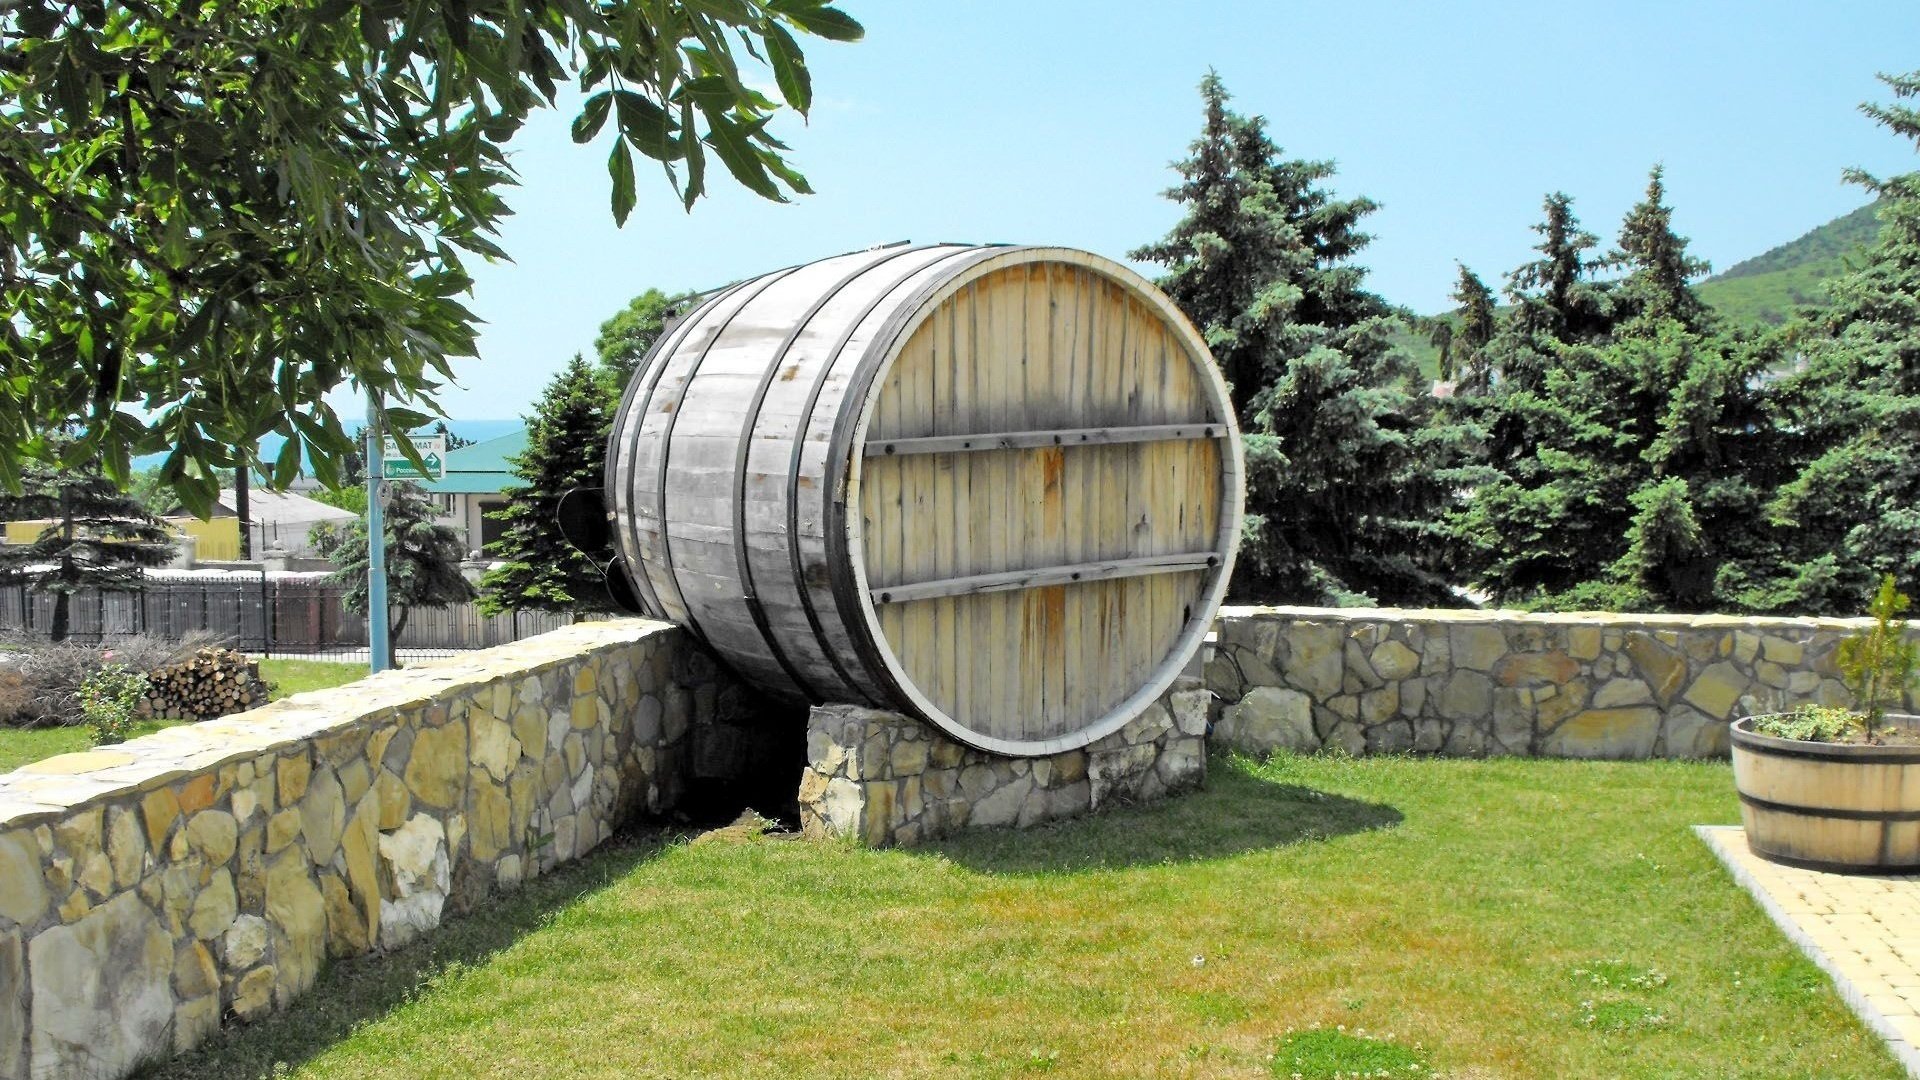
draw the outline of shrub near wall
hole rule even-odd
[[[396,946],[499,889],[591,850],[630,810],[667,807],[677,797],[689,727],[700,712],[714,709],[718,673],[679,631],[662,624],[628,620],[582,624],[513,645],[294,697],[245,714],[164,732],[109,749],[49,759],[0,777],[0,1077],[111,1077],[204,1040],[228,1017],[247,1019],[283,1006],[310,986],[323,960]]]
[[[1834,661],[1838,641],[1868,625],[1868,620],[1480,611],[1242,607],[1223,610],[1205,674],[1219,700],[1214,740],[1255,752],[1337,746],[1353,753],[1406,751],[1473,756],[1496,754],[1602,758],[1725,757],[1730,719],[1808,702],[1841,703],[1850,700]]]

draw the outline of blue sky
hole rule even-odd
[[[1178,210],[1159,196],[1200,123],[1196,84],[1210,65],[1221,73],[1242,112],[1263,114],[1288,154],[1338,161],[1337,193],[1369,195],[1384,205],[1368,224],[1378,239],[1363,257],[1376,291],[1425,313],[1445,308],[1459,258],[1494,282],[1525,258],[1544,193],[1566,189],[1587,226],[1609,240],[1655,162],[1664,163],[1679,228],[1718,269],[1765,250],[1865,201],[1839,179],[1847,165],[1884,173],[1917,168],[1911,148],[1856,113],[1861,100],[1885,100],[1874,72],[1920,69],[1920,3],[1280,3],[840,0],[869,30],[864,43],[809,47],[817,102],[810,122],[780,129],[818,195],[772,205],[722,183],[688,215],[657,173],[641,172],[641,202],[623,230],[609,216],[604,143],[578,148],[565,133],[571,111],[543,116],[513,146],[521,181],[502,240],[514,263],[478,267],[473,307],[486,322],[479,359],[465,362],[444,403],[455,418],[518,416],[573,351],[589,351],[597,325],[645,287],[708,287],[784,265],[900,239],[1063,243],[1117,257],[1169,228]]]

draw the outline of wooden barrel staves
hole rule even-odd
[[[1240,441],[1225,386],[1201,338],[1168,299],[1124,265],[1067,248],[938,245],[873,249],[767,274],[711,295],[663,336],[632,378],[610,437],[606,500],[622,562],[647,612],[690,627],[747,679],[786,699],[866,703],[912,712],[971,746],[1014,756],[1076,749],[1124,725],[1164,692],[1199,648],[1225,590],[1237,545],[1243,497]]]
[[[1754,853],[1780,863],[1819,870],[1877,873],[1920,873],[1920,746],[1829,744],[1779,738],[1752,732],[1749,718],[1734,723],[1731,733],[1733,767],[1749,844]],[[1899,716],[1888,719],[1910,732],[1920,732],[1920,717]]]

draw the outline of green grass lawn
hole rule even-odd
[[[0,772],[6,772],[25,764],[62,754],[83,751],[92,748],[92,732],[84,727],[70,727],[22,729],[0,727]],[[146,735],[173,725],[175,721],[146,721],[135,725],[135,737]]]
[[[1329,1076],[1344,1069],[1458,1077],[1899,1078],[1899,1068],[1687,828],[1738,818],[1726,765],[1282,757],[1263,765],[1216,759],[1207,791],[1176,801],[1023,832],[985,832],[923,850],[883,852],[730,830],[693,842],[655,836],[629,837],[390,956],[338,963],[294,1008],[157,1069],[159,1077],[255,1077],[286,1063],[296,1075],[322,1077],[579,1077],[1156,1076]]]
[[[91,747],[91,732],[85,727],[26,729],[0,727],[0,773],[28,763],[61,754],[86,750]],[[275,685],[273,700],[298,692],[341,685],[365,677],[368,668],[363,664],[277,659],[268,659],[260,663],[261,676]],[[173,725],[177,721],[149,721],[137,725],[135,736],[144,735]]]
[[[273,700],[277,700],[295,693],[339,686],[366,677],[370,671],[365,662],[351,663],[287,659],[262,659],[259,665],[260,675],[274,686]]]

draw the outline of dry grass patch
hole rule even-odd
[[[161,1070],[164,1077],[255,1077],[285,1061],[296,1075],[322,1077],[861,1076],[1284,1076],[1274,1055],[1285,1045],[1333,1056],[1353,1049],[1329,1031],[1401,1045],[1439,1074],[1460,1077],[1900,1077],[1898,1067],[1686,828],[1737,816],[1728,769],[1714,764],[1282,758],[1263,764],[1216,759],[1209,790],[1181,801],[1021,832],[982,833],[920,852],[878,852],[771,836],[694,845],[663,837],[629,839],[389,958],[338,965],[295,1009]]]

